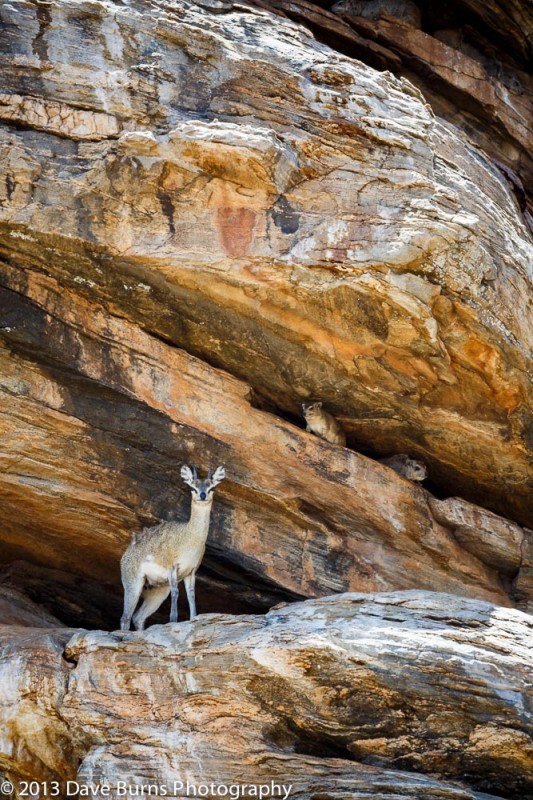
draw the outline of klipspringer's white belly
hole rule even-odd
[[[142,563],[142,571],[146,580],[153,585],[169,582],[169,569],[157,563],[154,556],[148,555]],[[203,553],[191,553],[181,558],[177,563],[178,571],[178,580],[181,580],[192,572],[196,570],[201,560]]]
[[[145,578],[150,584],[154,585],[162,583],[167,583],[169,580],[169,570],[159,565],[152,558],[151,560],[147,558],[143,561],[142,568]]]

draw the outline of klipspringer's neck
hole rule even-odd
[[[199,529],[205,529],[207,534],[207,529],[209,525],[210,516],[212,508],[213,500],[207,501],[196,501],[192,498],[191,505],[191,512],[189,524]]]

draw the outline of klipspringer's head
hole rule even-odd
[[[408,479],[414,481],[422,481],[426,479],[428,475],[428,471],[426,465],[420,461],[406,457],[405,462],[405,474]]]
[[[206,503],[211,503],[213,499],[214,488],[225,478],[225,470],[223,466],[219,466],[212,475],[210,469],[206,478],[204,479],[198,477],[196,467],[191,468],[185,464],[181,469],[181,477],[191,489],[193,502]]]
[[[321,400],[316,402],[302,403],[303,416],[307,420],[311,419],[316,418],[316,416],[322,414],[322,404]]]

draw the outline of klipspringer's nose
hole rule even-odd
[[[205,492],[201,492],[200,495],[200,499],[205,501],[207,496]]]

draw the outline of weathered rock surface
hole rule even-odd
[[[401,450],[428,460],[436,483],[526,522],[530,500],[530,467],[526,455],[532,422],[527,374],[532,328],[528,302],[531,243],[514,200],[500,173],[448,125],[443,125],[412,87],[322,47],[292,22],[227,0],[207,7],[183,1],[171,7],[103,4],[50,6],[45,19],[34,3],[6,5],[5,51],[11,55],[5,72],[11,94],[2,132],[6,182],[2,213],[2,253],[14,269],[43,271],[106,309],[246,380],[260,396],[285,413],[298,414],[301,400],[318,396],[340,417],[352,444],[384,454]]]
[[[188,515],[188,491],[179,478],[179,465],[199,458],[205,464],[226,463],[227,478],[216,493],[209,565],[216,570],[218,555],[296,595],[326,594],[332,591],[422,588],[448,590],[505,604],[510,602],[497,571],[460,547],[451,530],[436,521],[429,507],[426,492],[377,462],[346,449],[333,446],[263,410],[251,408],[248,386],[180,350],[159,342],[128,321],[112,317],[58,287],[54,279],[26,272],[26,299],[14,290],[8,320],[16,358],[0,348],[5,383],[0,399],[4,426],[0,459],[6,518],[3,523],[3,540],[35,561],[46,559],[60,569],[89,574],[119,589],[118,564],[130,531],[174,505]],[[20,275],[5,268],[2,275],[18,291]],[[52,364],[44,369],[35,357],[40,351]],[[47,337],[50,307],[53,311],[53,337]],[[20,398],[13,406],[13,390]]]
[[[403,62],[401,72],[420,88],[436,113],[467,130],[471,138],[491,156],[511,181],[520,198],[522,209],[526,207],[533,183],[532,137],[530,120],[533,116],[533,80],[527,72],[519,69],[511,69],[493,56],[484,54],[468,43],[463,29],[447,29],[436,31],[433,36],[414,27],[403,19],[386,17],[371,22],[354,14],[349,5],[346,11],[339,9],[340,13],[359,34],[366,36],[391,50]],[[533,207],[529,199],[530,212]]]
[[[429,496],[428,501],[434,517],[437,521],[453,530],[455,537],[465,549],[479,557],[483,562],[506,574],[514,575],[521,566],[523,559],[523,545],[525,537],[524,529],[513,523],[466,502],[460,498],[450,498],[441,500]]]
[[[0,620],[14,625],[0,627],[0,770],[11,779],[154,782],[159,785],[181,781],[229,783],[290,782],[297,798],[463,800],[532,798],[531,619],[503,605],[533,610],[533,536],[530,530],[533,426],[531,383],[531,236],[527,229],[531,168],[530,14],[522,4],[457,0],[440,11],[405,0],[313,4],[304,0],[188,0],[139,2],[14,0],[1,6],[0,57],[4,78],[0,97],[0,360]],[[159,519],[188,514],[188,496],[178,477],[181,463],[225,464],[228,477],[218,492],[208,550],[199,583],[199,610],[227,612],[177,626],[154,627],[144,635],[61,629],[60,625],[116,627],[121,603],[118,561],[132,531]],[[347,432],[349,449],[334,447],[302,431],[301,401],[320,398]],[[431,470],[426,489],[407,482],[371,458],[400,452],[423,459]],[[261,612],[279,601],[345,591],[374,592],[415,588],[455,593],[352,594],[274,609],[266,616],[230,617],[231,612]]]
[[[481,798],[479,790],[524,800],[532,794],[533,753],[531,701],[532,621],[520,612],[444,594],[409,592],[371,595],[349,594],[273,609],[266,617],[210,615],[179,625],[154,626],[143,634],[59,631],[47,633],[4,627],[1,634],[0,687],[2,722],[0,764],[15,783],[24,777],[101,782],[168,785],[188,779],[194,784],[266,783],[272,780],[294,786],[291,796],[443,800]]]
[[[445,589],[506,604],[520,565],[516,538],[498,540],[504,521],[488,529],[498,555],[489,560],[432,515],[425,492],[357,453],[318,442],[294,425],[303,398],[318,397],[339,417],[352,446],[375,455],[404,451],[428,461],[432,482],[524,521],[530,510],[530,402],[527,369],[531,339],[528,263],[532,245],[510,192],[496,170],[458,132],[437,120],[412,86],[330,51],[289,20],[228,1],[199,5],[183,1],[174,6],[91,4],[42,7],[31,2],[4,6],[6,67],[1,153],[6,169],[0,236],[0,490],[4,509],[2,562],[19,559],[90,579],[119,596],[118,561],[131,531],[171,513],[188,513],[177,467],[185,461],[226,466],[229,477],[218,497],[207,564],[212,598],[201,610],[263,610],[278,599],[348,590]],[[520,596],[530,592],[522,574]],[[235,590],[237,609],[225,598]]]
[[[70,665],[63,657],[64,648],[72,635],[72,630],[59,628],[45,632],[38,627],[34,628],[0,625],[0,711],[2,722],[0,729],[0,773],[2,777],[9,778],[17,788],[17,797],[21,796],[19,780],[51,780],[71,774],[76,757],[67,723],[58,715],[68,684]]]
[[[533,615],[533,531],[528,529],[524,529],[524,538],[521,549],[522,553],[521,567],[515,579],[514,588],[514,593],[520,607]]]
[[[315,2],[306,0],[271,0],[269,7],[307,26],[323,41],[344,53],[379,69],[388,69],[398,76],[406,77],[419,88],[436,113],[464,131],[470,139],[485,151],[509,182],[529,226],[533,231],[533,169],[530,119],[533,114],[533,83],[531,79],[533,15],[530,3],[493,0],[456,0],[449,4],[416,3],[411,0],[344,0]]]

